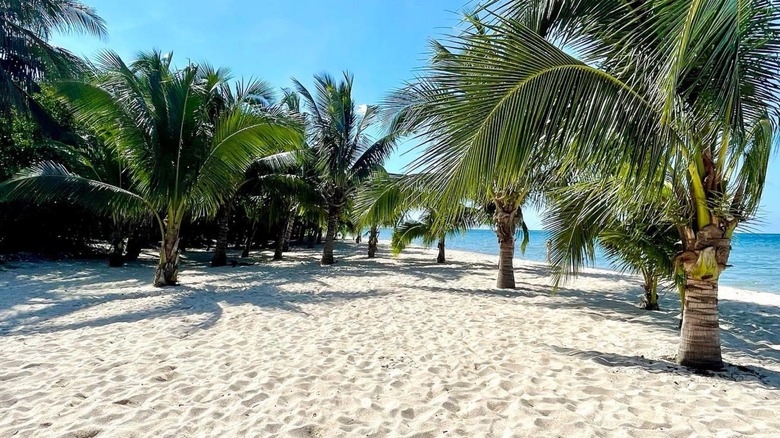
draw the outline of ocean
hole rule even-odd
[[[780,294],[780,234],[759,234],[735,233],[729,262],[730,266],[721,276],[720,284],[746,290],[768,292]],[[485,229],[475,229],[458,236],[447,238],[447,248],[493,255],[498,255],[498,245],[494,231]],[[542,262],[546,261],[546,243],[548,232],[533,230],[530,233],[530,241],[524,255],[520,253],[519,244],[516,250],[516,258]],[[614,269],[608,260],[603,257],[601,251],[597,247],[595,268]],[[381,238],[390,239],[391,230],[381,230]]]

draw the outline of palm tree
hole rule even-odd
[[[631,192],[620,186],[616,180],[600,178],[592,181],[570,182],[564,186],[548,192],[545,214],[546,229],[551,232],[550,245],[551,263],[554,269],[556,285],[568,274],[576,275],[580,265],[591,264],[595,261],[595,246],[599,244],[604,250],[604,254],[620,271],[642,274],[644,293],[640,307],[649,310],[659,310],[657,293],[660,281],[675,282],[674,256],[679,251],[676,225],[669,218],[668,210],[671,193],[666,189],[665,204],[635,204]]]
[[[80,169],[74,173],[127,190],[132,190],[129,179],[128,170],[122,165],[121,161],[114,152],[102,144],[97,144],[83,151],[76,152]],[[125,252],[129,231],[128,227],[132,225],[128,219],[119,214],[112,214],[112,226],[110,239],[111,249],[109,256],[109,267],[122,267],[126,261]]]
[[[486,125],[495,117],[488,106],[496,97],[491,94],[512,87],[490,78],[461,79],[465,72],[477,69],[476,63],[485,61],[473,59],[490,53],[471,53],[467,44],[474,38],[478,41],[489,37],[484,26],[473,16],[467,16],[475,31],[452,44],[452,48],[434,41],[430,66],[412,83],[392,95],[389,104],[396,121],[404,130],[418,133],[426,149],[412,165],[413,169],[429,175],[429,190],[438,194],[433,208],[438,214],[439,220],[450,222],[460,211],[462,203],[467,201],[488,207],[499,244],[498,288],[515,288],[513,263],[518,225],[525,235],[521,249],[527,244],[528,234],[522,212],[523,206],[536,201],[557,165],[553,158],[554,148],[529,148],[519,151],[503,146],[504,138],[494,136],[495,127]],[[490,67],[480,67],[480,74],[489,73]],[[485,142],[490,144],[490,152],[481,149]],[[505,172],[510,166],[513,172]]]
[[[446,261],[445,247],[446,237],[460,234],[469,229],[489,222],[489,217],[484,209],[461,205],[459,210],[441,221],[433,207],[436,194],[426,185],[432,179],[431,175],[423,174],[399,175],[389,174],[380,174],[368,181],[358,192],[356,196],[353,221],[360,227],[370,224],[373,232],[379,225],[393,227],[391,243],[394,254],[398,254],[415,240],[421,239],[423,244],[428,247],[436,243],[438,247],[437,263],[442,263]],[[412,217],[416,211],[420,213],[418,218]]]
[[[206,106],[210,125],[215,125],[220,116],[227,111],[237,111],[250,108],[259,111],[269,109],[274,99],[274,93],[271,85],[263,81],[252,79],[247,81],[241,80],[231,84],[231,75],[229,70],[224,68],[216,68],[208,64],[199,67],[199,80],[211,98]],[[226,200],[220,208],[217,214],[218,236],[216,241],[214,254],[210,263],[213,268],[227,265],[227,243],[230,219],[234,201],[233,196],[226,193]],[[235,192],[239,187],[231,187],[224,190]]]
[[[409,219],[400,223],[394,228],[391,240],[391,246],[394,254],[399,254],[410,244],[419,238],[424,246],[429,247],[436,243],[438,251],[436,262],[441,263],[446,263],[446,238],[461,234],[472,228],[485,223],[487,218],[482,209],[462,206],[461,213],[453,216],[443,225],[437,218],[435,212],[428,210],[423,213],[419,219]]]
[[[47,75],[61,78],[73,75],[81,70],[82,62],[75,56],[66,50],[53,46],[48,42],[53,32],[73,32],[90,34],[103,38],[107,35],[105,23],[96,13],[94,9],[78,1],[66,0],[13,0],[0,2],[0,91],[0,113],[5,114],[13,108],[23,111],[30,110],[35,117],[45,117],[45,110],[34,101],[33,96],[39,89],[38,83]]]
[[[692,2],[688,0],[667,0],[659,2],[575,2],[583,8],[549,8],[567,2],[551,0],[514,0],[506,2],[519,14],[496,18],[479,29],[471,28],[449,42],[446,62],[435,62],[428,73],[434,82],[435,117],[429,123],[433,145],[422,162],[454,170],[458,161],[468,162],[467,171],[453,174],[454,186],[464,190],[451,190],[442,198],[452,200],[466,190],[485,186],[484,180],[523,181],[524,172],[536,163],[525,159],[537,151],[594,174],[614,175],[624,168],[622,185],[632,188],[637,197],[656,197],[665,179],[669,181],[682,222],[678,227],[683,249],[675,258],[684,273],[684,311],[678,363],[697,368],[722,367],[717,307],[718,278],[727,265],[734,228],[755,216],[764,185],[768,159],[775,140],[780,81],[776,73],[780,67],[780,11],[774,2],[766,0]],[[526,16],[542,16],[547,22],[547,36],[523,23]],[[567,44],[579,58],[565,52],[550,41]],[[452,162],[450,156],[469,158]]]
[[[268,225],[276,227],[274,260],[282,260],[283,252],[287,250],[296,216],[300,213],[304,214],[322,201],[316,187],[306,177],[304,171],[306,158],[305,154],[289,154],[292,158],[287,162],[261,160],[252,168],[249,174],[251,177],[242,184],[241,195],[259,201],[253,203],[255,211],[253,216],[258,216],[261,210],[267,219]]]
[[[8,199],[24,197],[38,201],[61,200],[82,204],[100,212],[130,217],[151,213],[157,222],[161,238],[160,260],[154,279],[155,286],[175,285],[177,281],[179,266],[179,234],[186,215],[213,215],[229,194],[223,189],[235,185],[249,165],[257,159],[298,145],[300,137],[297,131],[275,116],[242,107],[225,111],[213,120],[208,113],[213,91],[202,86],[197,65],[190,65],[180,70],[172,69],[170,56],[158,52],[142,53],[128,66],[113,52],[103,52],[98,59],[99,68],[92,83],[68,82],[59,84],[59,90],[66,97],[81,120],[98,131],[127,167],[132,191],[76,175],[57,165],[48,163],[37,166],[5,183],[3,188]]]
[[[342,80],[338,82],[332,77],[326,74],[318,75],[314,78],[316,91],[314,95],[299,82],[295,81],[296,90],[306,104],[309,140],[320,177],[320,190],[326,202],[328,209],[327,227],[321,264],[329,265],[334,263],[333,253],[335,236],[339,228],[339,218],[357,187],[379,168],[395,147],[400,133],[393,125],[377,139],[373,139],[368,132],[377,128],[379,108],[370,104],[360,111],[352,96],[353,76],[345,72]]]
[[[659,310],[658,297],[659,281],[675,282],[673,257],[676,253],[677,236],[673,227],[659,227],[655,225],[639,224],[632,223],[611,229],[604,230],[599,234],[598,241],[605,252],[606,257],[622,272],[638,273],[642,276],[644,293],[639,307],[647,310]]]

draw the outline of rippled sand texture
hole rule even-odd
[[[663,312],[649,313],[635,307],[640,291],[636,278],[603,271],[588,271],[574,284],[551,296],[545,266],[517,260],[518,290],[494,290],[494,257],[451,251],[448,265],[436,265],[432,251],[413,249],[394,260],[383,247],[379,259],[365,259],[363,246],[341,245],[338,265],[324,268],[317,264],[318,254],[304,251],[288,253],[286,262],[217,269],[205,268],[207,254],[190,254],[178,288],[151,288],[152,261],[111,270],[101,262],[26,263],[0,269],[0,436],[145,437],[290,436],[294,437],[589,436],[771,436],[780,433],[780,298],[776,296],[725,290],[722,302],[724,358],[735,365],[716,375],[696,375],[674,365],[678,304],[671,292],[662,298]]]

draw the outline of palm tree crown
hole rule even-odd
[[[107,35],[104,21],[96,14],[95,10],[77,1],[63,0],[1,0],[0,5],[0,91],[0,111],[4,112],[12,108],[27,110],[34,102],[31,95],[38,90],[38,83],[47,73],[62,77],[75,73],[82,64],[78,58],[66,50],[53,46],[48,42],[54,31],[63,32],[80,32],[103,37]]]

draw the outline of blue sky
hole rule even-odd
[[[291,86],[290,77],[296,77],[307,85],[314,74],[326,71],[335,75],[346,69],[355,75],[354,94],[360,103],[378,103],[389,92],[411,78],[415,69],[424,65],[429,39],[447,34],[460,21],[458,13],[469,0],[373,0],[326,2],[318,0],[81,0],[94,8],[108,23],[109,39],[103,42],[89,37],[74,35],[56,36],[54,42],[80,55],[91,56],[101,49],[111,48],[127,59],[140,50],[157,49],[174,52],[174,59],[182,63],[188,58],[194,61],[206,60],[216,66],[229,66],[236,76],[257,77],[281,87]],[[769,177],[759,220],[749,228],[756,231],[780,233],[780,174],[777,160],[772,158]],[[407,143],[386,163],[390,171],[400,171],[414,156],[411,143]],[[537,213],[530,211],[525,214],[531,229],[542,229]]]

